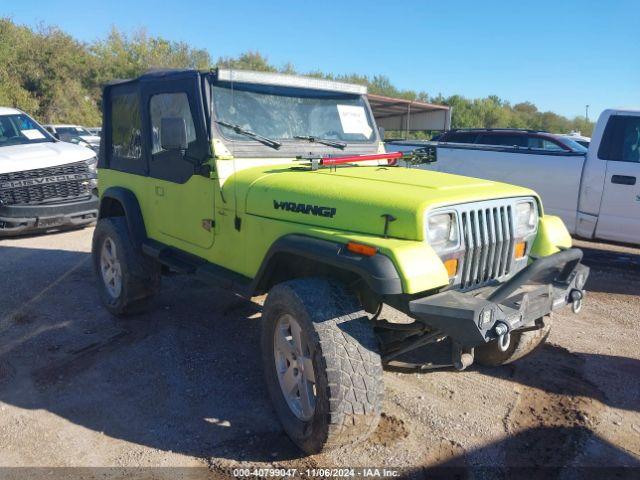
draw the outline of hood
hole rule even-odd
[[[63,142],[43,142],[37,143],[0,147],[0,173],[6,173],[45,168],[72,163],[85,160],[95,156],[95,152],[85,147]]]
[[[388,233],[390,237],[413,240],[423,240],[425,211],[438,207],[485,200],[523,196],[537,196],[529,189],[491,181],[425,170],[399,167],[369,166],[349,166],[344,168],[311,170],[286,167],[254,168],[239,172],[237,176],[238,192],[244,192],[246,213],[259,216],[367,234],[383,235],[386,214],[391,215],[397,219],[390,223]]]

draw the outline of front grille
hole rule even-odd
[[[91,196],[91,187],[88,180],[91,176],[86,161],[40,169],[0,174],[0,205],[20,205],[37,204],[60,200],[62,201]]]
[[[462,239],[465,250],[462,266],[460,288],[465,289],[477,287],[510,274],[513,266],[514,237],[513,226],[513,213],[511,204],[496,204],[497,203],[481,205],[476,204],[462,205],[459,211],[461,220]]]

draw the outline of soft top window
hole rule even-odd
[[[138,92],[129,86],[115,87],[108,94],[107,114],[109,118],[107,125],[109,129],[106,139],[106,148],[108,168],[134,173],[146,173],[146,164],[143,159],[142,152],[142,125],[140,103]]]
[[[169,117],[176,117],[184,119],[187,132],[187,143],[190,144],[196,141],[196,133],[193,119],[190,108],[187,94],[183,92],[177,93],[167,93],[152,95],[150,102],[150,114],[152,141],[152,149],[151,153],[155,154],[163,151],[160,135],[161,123],[162,118]]]

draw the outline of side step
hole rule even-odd
[[[197,266],[196,262],[187,258],[181,258],[182,256],[179,251],[173,249],[153,241],[147,240],[142,245],[143,253],[157,260],[165,266],[178,273],[185,274],[191,274],[195,273]]]
[[[249,298],[252,296],[251,279],[235,272],[211,263],[201,258],[168,246],[156,241],[147,239],[143,242],[142,247],[143,253],[155,259],[168,268],[180,274],[193,274],[204,282],[215,286],[221,288],[232,290],[240,295]]]

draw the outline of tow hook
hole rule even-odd
[[[569,296],[572,306],[572,310],[574,314],[578,314],[582,308],[582,304],[584,296],[584,292],[578,289],[574,289],[570,292]]]
[[[508,350],[510,343],[511,338],[510,336],[509,327],[506,323],[502,322],[498,322],[494,327],[494,332],[497,337],[498,346],[500,351],[504,352]]]

